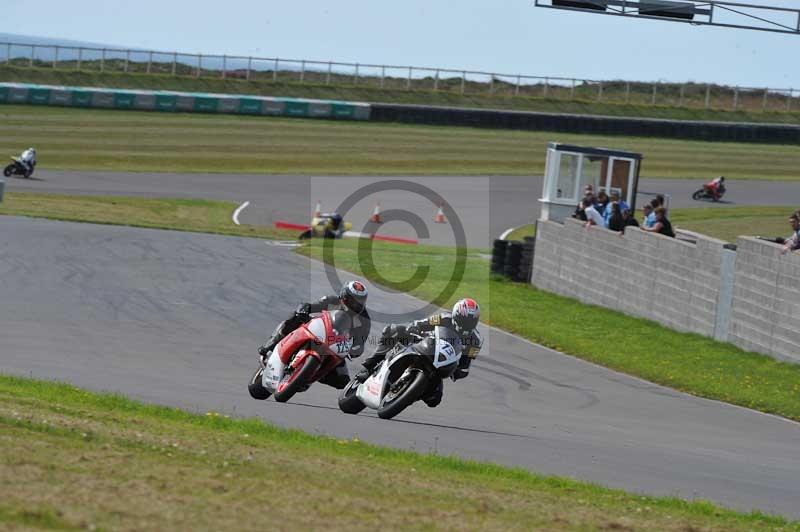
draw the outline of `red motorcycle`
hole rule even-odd
[[[323,378],[336,368],[349,354],[353,344],[353,340],[349,333],[352,327],[352,319],[345,311],[336,310],[331,312],[324,311],[283,338],[272,351],[265,356],[259,356],[259,367],[250,380],[248,390],[254,399],[265,400],[272,394],[277,402],[286,402],[297,393],[307,390],[311,384]]]
[[[692,196],[693,200],[709,200],[717,202],[723,197],[726,191],[724,183],[724,178],[718,178],[708,183],[704,184],[702,188],[694,192]]]

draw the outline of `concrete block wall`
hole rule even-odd
[[[743,349],[767,354],[779,359],[800,363],[800,253],[780,254],[782,246],[748,237],[740,237],[737,242],[737,252],[729,340]]]
[[[584,228],[581,222],[567,218],[563,224],[547,221],[538,221],[536,252],[534,259],[532,282],[540,288],[658,322],[675,329],[724,339],[727,335],[727,321],[717,319],[717,307],[720,296],[720,277],[725,254],[725,242],[696,234],[695,244],[629,227],[624,235],[596,227]]]

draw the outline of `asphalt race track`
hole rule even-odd
[[[335,390],[317,384],[288,405],[251,400],[244,385],[255,366],[255,349],[269,330],[292,309],[306,289],[317,294],[328,285],[320,265],[273,243],[252,239],[40,220],[2,216],[0,228],[0,372],[64,380],[95,390],[117,391],[142,400],[187,408],[261,418],[283,426],[421,451],[454,454],[599,482],[608,485],[647,493],[710,499],[742,510],[757,509],[800,518],[800,424],[716,402],[692,397],[541,348],[497,331],[486,332],[488,343],[467,381],[446,384],[444,403],[434,410],[417,403],[393,421],[379,420],[372,412],[350,417],[337,411]],[[401,294],[382,293],[372,285],[371,308],[404,311],[420,308],[420,302]]]
[[[280,219],[301,223],[307,222],[317,200],[323,200],[322,210],[334,209],[345,196],[369,183],[406,177],[281,176],[234,174],[179,174],[54,171],[38,170],[33,180],[8,178],[7,190],[50,192],[69,194],[114,195],[219,199],[251,203],[239,216],[242,223],[269,225]],[[491,241],[507,229],[529,223],[539,217],[542,176],[494,176],[490,177],[413,177],[408,179],[432,187],[451,203],[465,229],[470,246],[488,247]],[[639,191],[670,194],[670,205],[675,208],[703,206],[760,205],[783,205],[796,210],[799,184],[790,182],[730,181],[725,202],[719,204],[692,201],[691,195],[702,183],[687,180],[641,180]],[[377,199],[383,209],[410,209],[427,223],[430,236],[426,241],[446,245],[454,244],[450,226],[431,224],[437,206],[425,199],[391,192],[369,196],[355,206],[345,218],[354,223],[354,230],[371,232],[375,229],[366,223]],[[415,232],[408,226],[399,222],[381,227],[382,233],[415,238]],[[649,198],[641,197],[639,203]]]

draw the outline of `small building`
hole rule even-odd
[[[542,197],[538,200],[542,203],[541,219],[561,222],[566,218],[570,217],[579,201],[583,198],[586,187],[590,184],[595,194],[602,190],[610,195],[615,192],[634,209],[636,198],[640,166],[643,156],[638,153],[602,148],[586,147],[550,142],[548,146]]]

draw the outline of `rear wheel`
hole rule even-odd
[[[338,404],[342,412],[349,414],[357,414],[364,410],[365,406],[364,404],[356,395],[360,382],[354,379],[349,382],[339,395]]]
[[[693,193],[692,198],[694,200],[699,200],[703,198],[704,192],[703,190],[697,190],[697,191]]]
[[[277,402],[287,402],[294,395],[308,384],[310,384],[310,380],[318,369],[321,363],[319,359],[313,356],[307,356],[302,365],[289,374],[284,376],[280,382],[273,396]]]
[[[14,170],[14,166],[12,163],[4,168],[4,172],[3,172],[5,177],[10,177],[12,174]]]
[[[259,400],[266,400],[271,394],[267,388],[262,385],[262,380],[263,368],[259,367],[250,379],[248,386],[248,390],[252,398]]]
[[[411,375],[406,378],[403,382],[398,382],[392,385],[387,393],[384,397],[378,409],[378,416],[383,419],[391,419],[421,397],[427,386],[427,379],[424,373],[418,370],[413,370]]]

